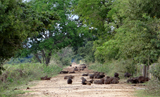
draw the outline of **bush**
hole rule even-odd
[[[157,96],[160,97],[160,81],[158,79],[154,78],[152,79],[148,82],[146,86],[147,86],[147,87],[145,91],[147,93],[151,95]]]
[[[160,81],[160,63],[159,63],[152,65],[150,71],[150,73]]]
[[[105,64],[100,64],[96,63],[92,65],[89,66],[89,68],[96,71],[103,72],[107,73],[107,75],[113,76],[115,72],[119,73],[120,77],[123,77],[125,72],[128,72],[134,74],[136,69],[136,65],[132,63],[132,60],[130,59],[126,59],[128,60],[114,60],[103,63]]]
[[[101,72],[108,73],[110,68],[109,69],[107,64],[93,63],[95,64],[89,65],[89,69],[91,69],[95,71]]]

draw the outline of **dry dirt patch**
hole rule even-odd
[[[50,79],[52,80],[46,80],[37,82],[37,85],[32,87],[29,88],[31,89],[24,89],[25,92],[26,90],[26,93],[20,96],[27,97],[135,97],[134,94],[135,89],[137,89],[137,86],[128,85],[128,84],[120,82],[119,84],[108,84],[98,85],[94,84],[88,85],[82,85],[81,82],[81,78],[83,73],[87,73],[93,72],[85,68],[85,70],[80,72],[76,72],[75,74],[60,74],[57,76]],[[67,80],[63,79],[65,78],[63,77],[67,75],[71,75],[75,76],[71,85],[67,84]],[[88,79],[90,78],[86,77],[84,78]],[[33,91],[31,92],[27,92],[28,91]]]

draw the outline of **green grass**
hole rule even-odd
[[[129,62],[128,60],[125,64],[125,61],[115,61],[117,60],[114,61],[105,63],[102,65],[98,63],[94,63],[89,65],[89,69],[100,72],[104,72],[107,76],[113,76],[115,72],[118,72],[119,73],[119,77],[122,79],[120,80],[124,79],[124,73],[126,72],[125,67],[126,69],[126,65],[127,67]],[[146,85],[146,89],[144,90],[138,90],[136,91],[136,95],[134,96],[141,97],[160,97],[160,81],[156,80],[157,79],[153,79],[148,82],[143,84]],[[137,75],[133,75],[136,76],[140,75],[139,74],[138,72]]]
[[[22,64],[12,65],[7,64],[4,66],[6,69],[6,71],[1,75],[0,76],[0,80],[2,79],[2,76],[4,80],[5,78],[5,81],[0,81],[0,93],[0,97],[16,97],[17,94],[22,94],[25,92],[18,90],[13,90],[16,88],[20,89],[24,89],[33,85],[35,84],[32,84],[28,85],[28,83],[34,80],[40,80],[40,76],[41,77],[48,75],[50,77],[56,76],[56,75],[64,68],[57,65],[53,65],[53,64],[48,66],[48,68],[46,65],[37,63],[24,63],[26,64]]]
[[[151,94],[148,93],[144,90],[137,90],[135,96],[140,97],[160,97],[160,96],[158,96]]]

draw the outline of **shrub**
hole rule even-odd
[[[128,60],[114,60],[106,62],[102,64],[96,63],[92,65],[89,66],[89,68],[96,71],[103,72],[107,73],[107,75],[113,76],[115,72],[118,72],[121,78],[122,77],[123,77],[125,72],[128,72],[134,74],[136,69],[136,65],[132,63],[132,60],[130,59],[126,59]]]
[[[149,82],[148,82],[146,86],[147,86],[145,92],[152,95],[157,96],[159,97],[160,95],[160,81],[156,78],[151,79]]]
[[[160,81],[160,63],[156,64],[155,64],[151,66],[150,73]]]

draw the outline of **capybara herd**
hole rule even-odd
[[[104,72],[94,72],[93,74],[85,73],[80,76],[82,76],[81,79],[81,84],[84,85],[90,85],[94,83],[95,84],[118,84],[120,79],[119,74],[120,73],[115,72],[113,77],[107,76],[106,76]],[[143,83],[150,80],[148,77],[141,76],[137,77],[132,77],[132,74],[131,74],[127,72],[124,75],[125,78],[128,78],[127,83],[131,83],[135,84],[139,83]],[[77,72],[82,71],[87,67],[85,64],[81,64],[81,67],[77,67],[76,65],[73,69],[73,71],[62,71],[58,74],[66,74],[73,73]],[[74,77],[73,75],[68,75],[64,76],[64,79],[67,79],[67,84],[72,84]],[[46,77],[41,77],[41,80],[50,80],[51,78],[52,77],[44,76]],[[87,77],[91,80],[88,80],[84,77]],[[72,66],[71,64],[70,66]]]

